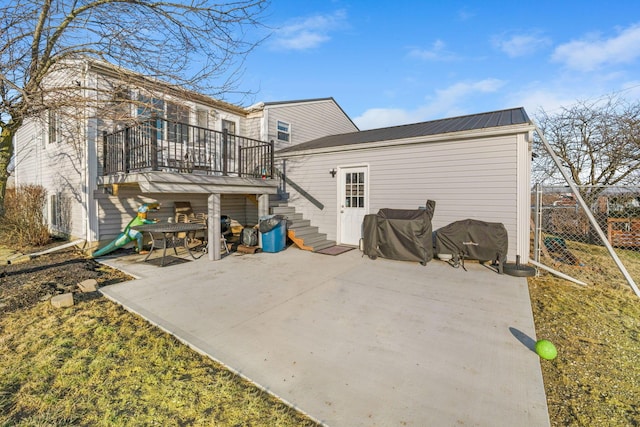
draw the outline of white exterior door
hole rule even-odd
[[[368,196],[368,183],[369,175],[367,166],[358,166],[356,167],[345,167],[339,169],[339,189],[338,194],[340,195],[339,204],[339,243],[349,245],[358,245],[361,237],[361,231],[363,219],[368,212],[369,203]]]

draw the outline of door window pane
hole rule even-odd
[[[361,208],[365,208],[365,178],[363,172],[350,172],[345,174],[345,186],[344,190],[345,198],[345,207]]]

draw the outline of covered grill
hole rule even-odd
[[[363,253],[373,259],[380,257],[397,260],[410,261],[416,261],[424,265],[433,258],[432,218],[435,208],[435,201],[429,200],[426,205],[426,209],[409,210],[381,208],[377,214],[366,215],[363,222]]]
[[[505,226],[500,223],[492,223],[471,219],[456,221],[435,231],[435,249],[437,255],[450,255],[455,266],[465,259],[484,261],[492,261],[497,263],[499,272],[502,274],[507,255],[508,243],[508,236]]]

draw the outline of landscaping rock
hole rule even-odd
[[[73,294],[71,293],[65,293],[52,297],[51,299],[51,303],[54,307],[58,308],[69,307],[74,305]]]
[[[52,298],[53,296],[52,294],[48,293],[39,297],[39,301],[41,301],[43,302],[48,300]]]
[[[85,293],[89,292],[93,292],[97,290],[97,281],[94,279],[88,279],[81,282],[77,285],[81,292]]]
[[[56,284],[56,289],[64,293],[68,293],[73,291],[75,287],[75,285],[70,285]]]

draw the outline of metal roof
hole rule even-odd
[[[391,127],[367,130],[343,134],[331,135],[279,150],[278,153],[284,153],[314,149],[319,149],[365,143],[396,140],[449,133],[532,123],[523,107],[510,109],[476,114]]]

